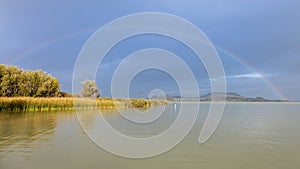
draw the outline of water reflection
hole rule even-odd
[[[0,154],[5,155],[11,152],[20,152],[24,156],[30,156],[30,154],[35,148],[39,148],[41,144],[50,140],[54,137],[55,133],[55,129],[57,126],[57,121],[59,114],[57,113],[0,113]]]
[[[300,165],[300,122],[300,104],[253,104],[231,103],[226,106],[224,116],[216,132],[206,144],[198,144],[198,137],[209,108],[209,104],[201,104],[200,111],[196,124],[187,137],[177,147],[166,153],[153,158],[136,160],[118,157],[111,154],[103,150],[94,144],[86,135],[80,127],[75,114],[71,112],[15,114],[7,113],[0,113],[0,169],[7,169],[13,168],[44,169],[62,168],[66,169],[99,168],[121,168],[125,169],[140,168],[165,168],[163,169],[200,168],[212,169],[221,168],[236,168],[251,169],[255,168],[272,169],[281,169],[285,168],[294,169],[298,169]],[[166,112],[157,120],[152,123],[145,125],[130,123],[119,115],[115,110],[110,110],[102,111],[109,123],[117,130],[122,133],[138,137],[147,137],[155,135],[165,130],[173,123],[177,116],[180,105],[177,104],[175,109],[173,102],[166,107]],[[88,130],[101,130],[101,132],[106,132],[97,127],[99,113],[91,112],[86,111],[81,114]]]

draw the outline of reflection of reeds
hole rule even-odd
[[[163,100],[158,100],[136,99],[122,99],[102,98],[98,99],[84,98],[44,98],[22,97],[0,97],[0,111],[40,111],[63,110],[73,110],[75,105],[77,107],[75,108],[86,109],[109,108],[122,107],[120,108],[137,107],[141,107],[145,108],[149,107],[163,104],[167,104],[167,101]]]

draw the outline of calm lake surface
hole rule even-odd
[[[107,169],[115,169],[119,168],[126,169],[140,168],[163,169],[197,169],[201,168],[206,169],[300,169],[300,104],[296,103],[227,103],[221,123],[213,136],[204,144],[199,144],[198,139],[209,105],[203,103],[195,125],[191,132],[181,143],[171,150],[161,155],[155,157],[144,159],[130,159],[116,156],[105,151],[92,142],[82,130],[74,112],[28,113],[0,113],[0,169],[90,169],[94,168]],[[120,116],[113,110],[106,110],[105,116],[112,126],[119,131],[125,134],[140,137],[146,137],[158,134],[168,128],[176,118],[176,109],[174,109],[174,103],[170,103],[161,117],[154,122],[146,125],[142,125],[130,123]],[[88,127],[91,129],[97,125],[97,120],[87,111],[87,119],[91,125]],[[130,112],[130,108],[126,111]]]

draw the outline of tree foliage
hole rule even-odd
[[[59,82],[57,78],[55,78],[48,74],[40,70],[36,71],[27,71],[20,69],[16,66],[8,66],[1,64],[0,65],[0,96],[13,97],[19,96],[40,97],[52,97],[57,96],[58,93],[60,89]]]
[[[100,97],[99,89],[97,87],[95,80],[87,80],[81,83],[82,85],[81,95],[84,97],[96,97],[96,98]]]

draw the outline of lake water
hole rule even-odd
[[[228,103],[225,108],[225,111],[221,122],[214,135],[204,144],[199,144],[198,139],[209,105],[207,104],[201,104],[201,110],[195,125],[193,129],[181,143],[171,150],[161,155],[150,158],[142,159],[132,159],[116,156],[101,149],[88,138],[81,128],[74,112],[30,113],[23,114],[17,113],[0,113],[0,169],[88,169],[92,168],[111,169],[121,168],[126,169],[140,168],[159,169],[236,169],[300,169],[300,104],[294,103]],[[165,113],[159,119],[152,123],[145,125],[132,124],[121,117],[113,110],[106,110],[105,116],[114,128],[125,134],[140,137],[145,137],[155,135],[163,131],[168,128],[176,118],[176,111],[172,103],[167,106]],[[90,124],[89,128],[93,130],[98,121],[88,111],[86,117]]]

